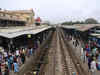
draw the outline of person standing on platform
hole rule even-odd
[[[92,58],[90,55],[88,58],[88,66],[89,70],[91,70],[91,66]]]
[[[29,55],[32,55],[33,51],[33,49],[31,47],[29,50]]]
[[[97,69],[100,70],[100,53],[97,58]]]
[[[7,52],[2,53],[4,54],[4,56],[5,60],[6,60],[8,56]]]
[[[94,57],[91,63],[91,69],[92,75],[95,75],[96,69],[97,71],[96,66],[96,62]]]
[[[5,71],[4,75],[9,75],[9,70],[7,64],[5,67]]]
[[[14,64],[14,72],[17,73],[19,72],[19,66],[17,62],[18,61],[14,61],[13,66]]]
[[[20,67],[21,63],[22,65],[21,57],[19,55],[17,59],[16,59]]]
[[[10,56],[10,60],[11,70],[13,70],[12,66],[13,64],[14,58],[11,54]]]
[[[25,62],[25,54],[23,53],[21,53],[20,58],[21,56],[21,60],[24,65]]]
[[[1,62],[0,65],[0,75],[2,75],[1,66]]]
[[[2,57],[2,53],[0,51],[0,63],[1,63],[3,58]]]
[[[16,57],[18,57],[20,55],[19,50],[16,50]]]
[[[11,62],[10,57],[9,55],[7,60],[8,64],[8,68],[10,72],[11,70]]]

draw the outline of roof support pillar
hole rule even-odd
[[[11,39],[13,38],[9,39],[8,48],[9,48],[9,52],[14,52],[14,50],[13,39]]]

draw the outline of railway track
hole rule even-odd
[[[48,59],[50,60],[48,66],[48,68],[44,69],[46,68],[43,69],[42,67],[40,75],[70,75],[74,75],[75,72],[76,74],[77,75],[77,71],[74,64],[68,51],[67,49],[66,51],[67,48],[63,39],[60,31],[58,30],[60,29],[57,29],[55,34],[57,34],[53,36],[53,39],[51,45],[49,49],[50,53],[49,54],[49,58]],[[43,73],[44,71],[44,74]]]
[[[56,63],[55,62],[56,58],[55,60],[55,55],[56,43],[57,39],[55,39],[56,37],[56,32],[54,32],[53,37],[50,39],[52,39],[50,45],[49,43],[49,48],[47,49],[48,51],[48,64],[45,65],[45,64],[42,65],[40,69],[39,75],[55,75],[55,65]],[[48,69],[48,70],[47,71],[47,69]]]
[[[64,75],[63,71],[62,60],[61,56],[62,58],[61,53],[59,40],[59,36],[57,34],[57,30],[54,34],[54,36],[53,36],[51,44],[49,49],[47,50],[49,51],[48,58],[49,62],[48,60],[48,64],[41,67],[41,73],[38,75]]]
[[[63,39],[60,31],[59,30],[58,28],[57,30],[58,34],[57,32],[59,38],[60,50],[61,50],[62,60],[63,72],[64,74],[62,75],[73,75],[75,73],[77,73],[77,72],[71,58],[68,51]],[[77,75],[78,74],[76,74],[76,75]]]
[[[67,74],[64,75],[73,75],[73,73],[76,73],[76,75],[89,75],[88,71],[85,70],[82,65],[80,61],[80,58],[79,60],[73,51],[71,47],[66,41],[62,30],[59,29],[59,32],[58,32],[60,40],[60,44],[62,41],[61,48],[64,61],[64,66],[65,70],[64,70]],[[67,60],[66,61],[66,59],[67,59]]]

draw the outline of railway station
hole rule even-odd
[[[93,75],[95,72],[95,75],[99,75],[100,73],[100,24],[83,24],[65,25],[55,25],[57,26],[49,25],[44,25],[41,23],[41,19],[39,16],[35,21],[34,16],[34,11],[31,9],[27,10],[18,10],[14,11],[4,10],[0,10],[0,75]]]

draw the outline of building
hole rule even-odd
[[[41,18],[39,17],[37,17],[35,21],[35,23],[38,27],[41,23]]]
[[[0,26],[19,26],[32,25],[34,22],[34,14],[35,16],[33,9],[25,10],[4,10],[0,9]]]

